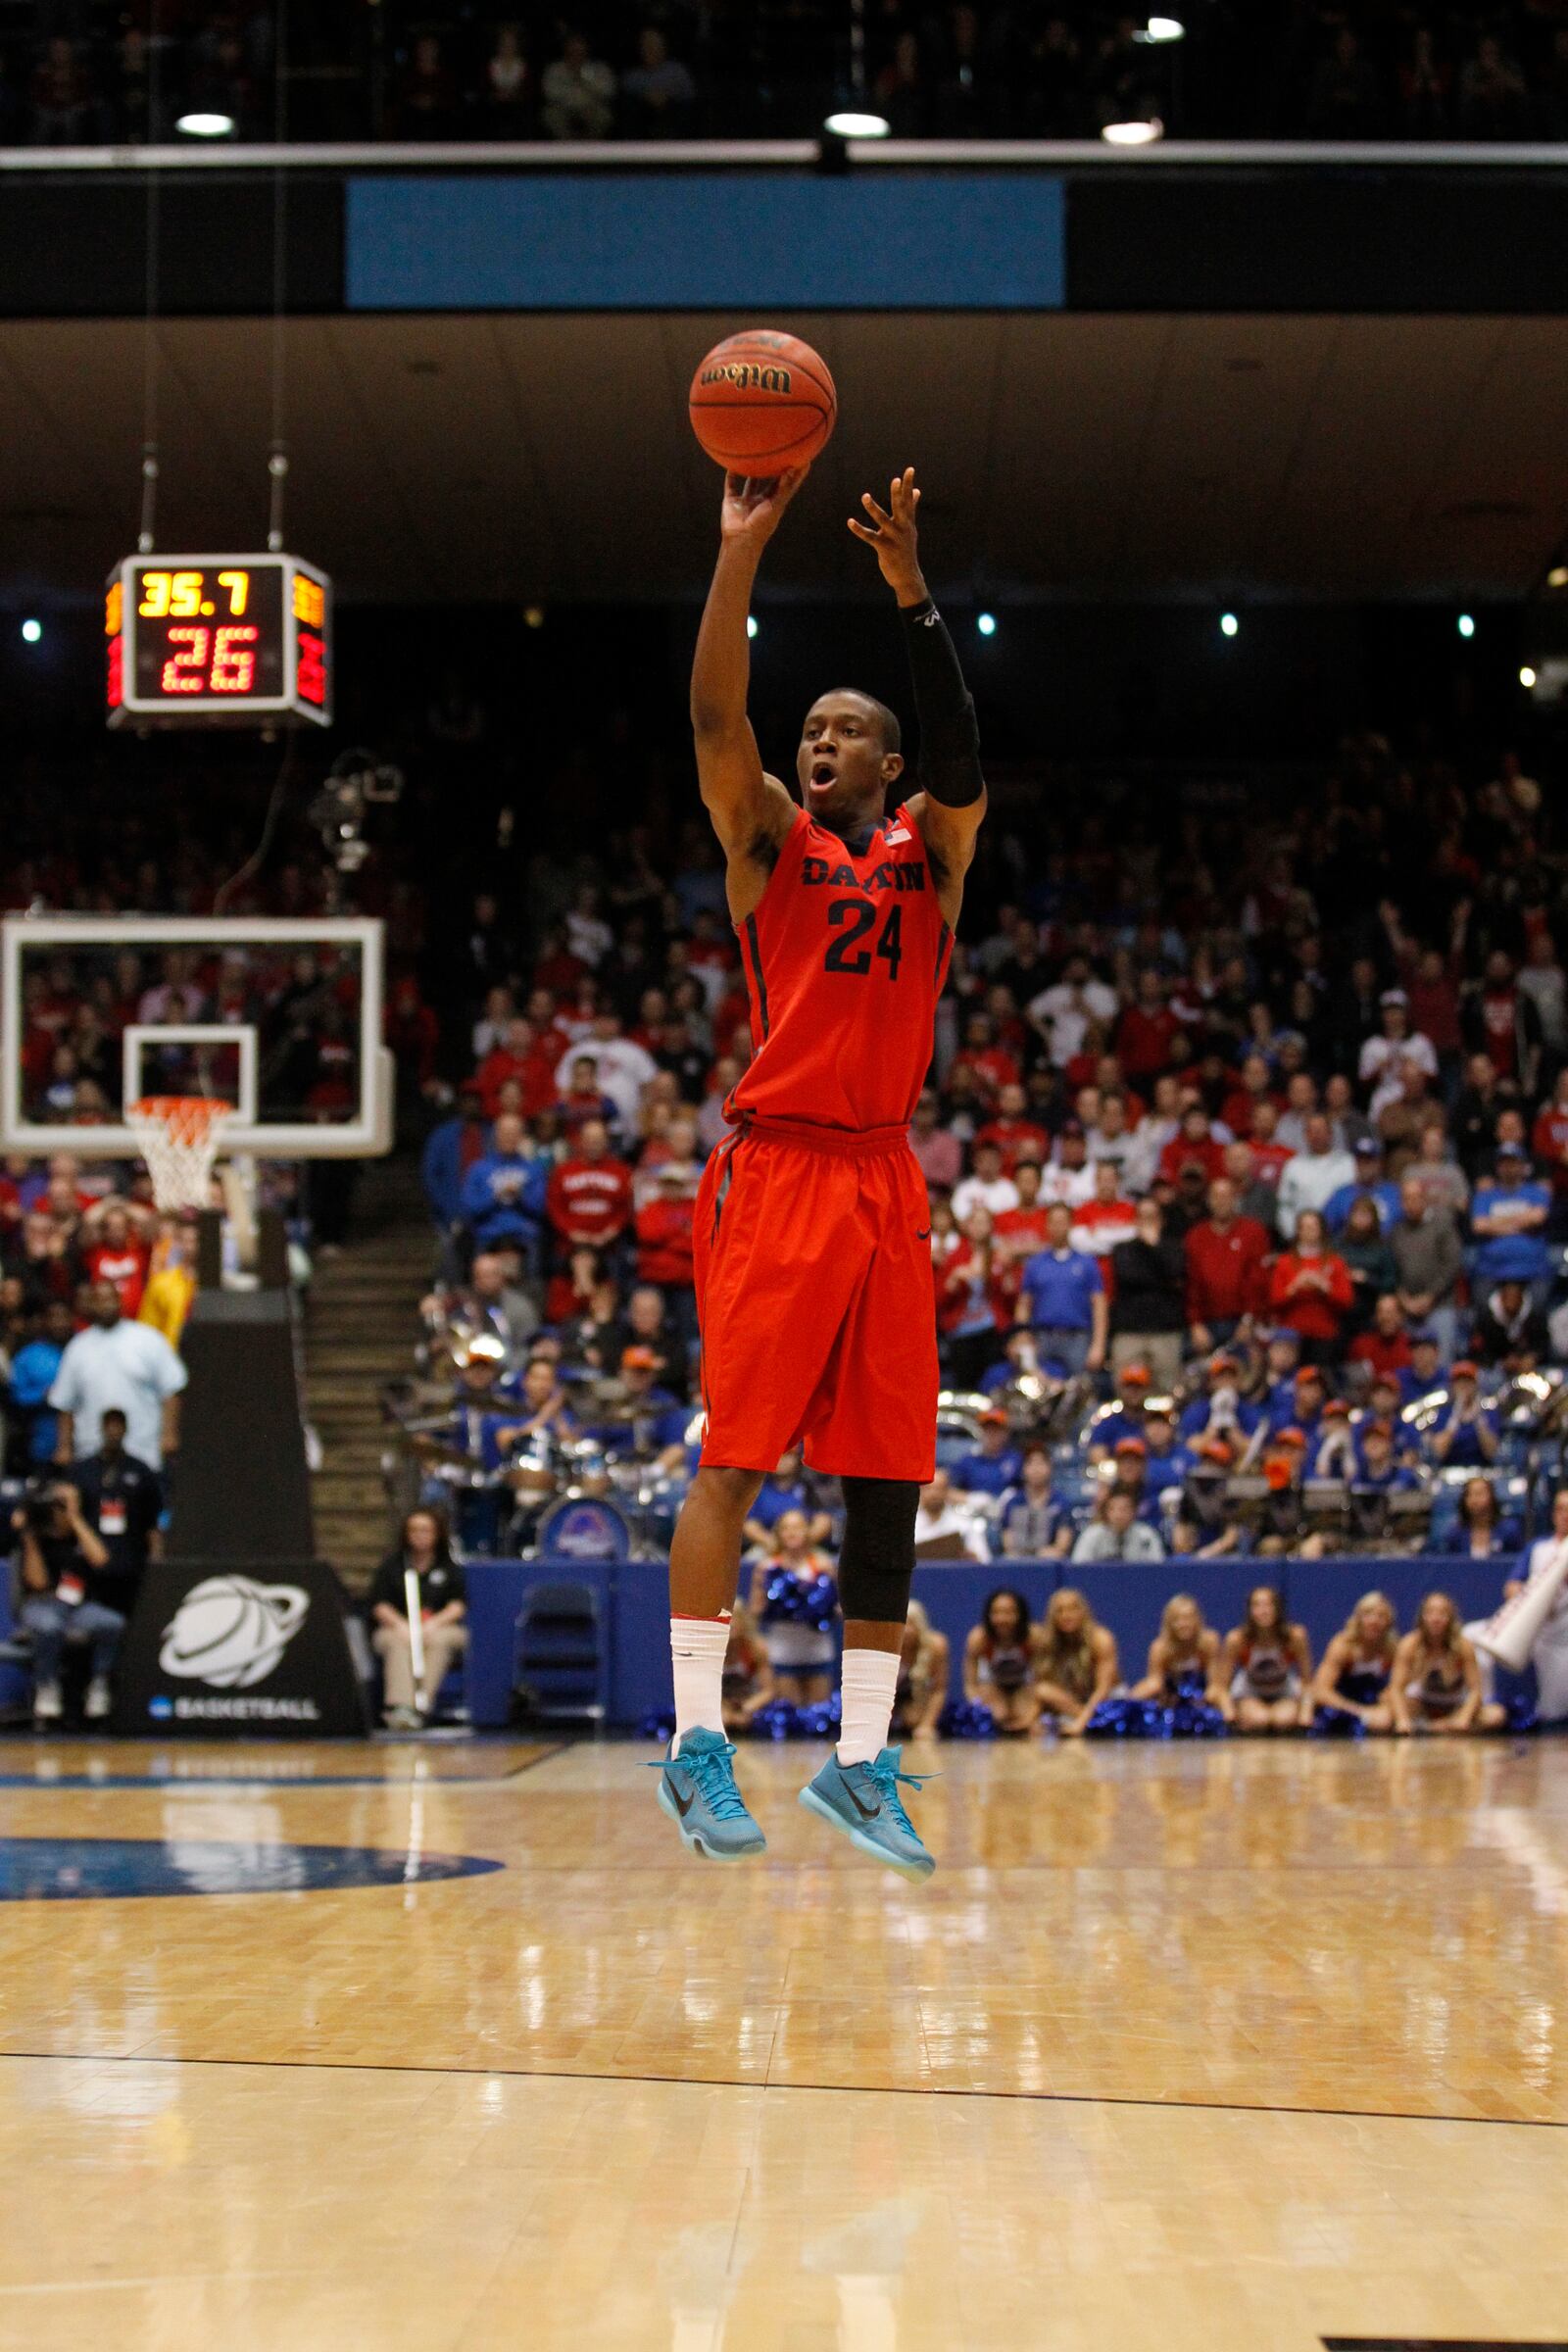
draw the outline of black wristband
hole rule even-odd
[[[933,601],[928,598],[917,607],[900,608],[905,624],[920,737],[919,783],[931,798],[948,807],[967,807],[981,798],[985,788],[978,756],[979,739],[974,708],[950,635]]]

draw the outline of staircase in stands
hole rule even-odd
[[[305,1314],[306,1383],[309,1416],[322,1446],[322,1465],[311,1480],[318,1554],[335,1568],[351,1592],[364,1591],[394,1534],[380,1467],[389,1435],[381,1417],[380,1393],[386,1380],[412,1371],[418,1331],[416,1304],[429,1286],[433,1252],[432,1226],[413,1161],[400,1157],[365,1163],[360,1172],[348,1241],[340,1253],[318,1258]]]

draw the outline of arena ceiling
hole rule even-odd
[[[819,346],[834,369],[845,411],[838,434],[768,566],[769,590],[821,598],[867,589],[865,561],[842,527],[860,490],[909,459],[928,487],[928,541],[945,593],[1138,601],[1180,597],[1516,598],[1531,589],[1568,529],[1568,318],[1016,315],[796,317],[786,322]],[[705,317],[490,316],[306,318],[287,326],[288,544],[329,567],[346,598],[401,601],[664,600],[699,593],[710,562],[716,475],[690,439],[683,397],[695,359],[735,321]],[[11,322],[0,340],[0,601],[88,596],[135,540],[142,426],[142,326],[129,321]],[[160,326],[161,548],[241,549],[265,544],[270,328],[266,320],[186,320]]]

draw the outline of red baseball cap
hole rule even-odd
[[[624,1350],[621,1359],[621,1370],[640,1369],[654,1370],[658,1368],[659,1358],[653,1349],[644,1346],[632,1346]]]
[[[1472,1359],[1458,1359],[1451,1365],[1450,1378],[1478,1379],[1478,1366]]]
[[[1134,1362],[1123,1366],[1116,1376],[1125,1385],[1148,1387],[1151,1383],[1151,1374],[1147,1366]]]
[[[1148,1449],[1143,1441],[1135,1437],[1126,1437],[1117,1442],[1113,1449],[1116,1454],[1134,1454],[1146,1458]]]

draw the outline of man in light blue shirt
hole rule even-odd
[[[1330,1236],[1338,1236],[1343,1232],[1357,1199],[1369,1198],[1378,1209],[1382,1234],[1386,1238],[1401,1217],[1400,1188],[1386,1177],[1383,1150],[1375,1138],[1366,1138],[1354,1146],[1354,1179],[1336,1188],[1322,1210]]]
[[[126,1417],[125,1450],[157,1471],[177,1443],[177,1396],[187,1384],[186,1367],[162,1334],[149,1325],[123,1319],[119,1292],[111,1283],[99,1282],[87,1293],[91,1323],[67,1344],[48,1400],[60,1417],[55,1458],[63,1463],[95,1455],[100,1449],[102,1415],[109,1408],[119,1408]]]

